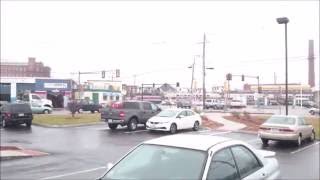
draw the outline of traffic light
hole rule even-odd
[[[153,83],[153,88],[155,88],[155,83]]]
[[[245,80],[245,76],[243,75],[241,77],[243,82]]]
[[[120,77],[120,69],[116,69],[116,77]]]
[[[103,69],[102,74],[102,78],[105,78],[105,71]]]
[[[258,88],[258,92],[259,94],[262,93],[262,87],[259,86]]]
[[[176,84],[176,87],[179,87],[180,86],[178,81]]]
[[[232,74],[230,73],[229,72],[226,76],[227,81],[228,80],[232,80]]]

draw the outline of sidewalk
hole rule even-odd
[[[48,155],[48,153],[26,149],[24,149],[14,146],[0,146],[0,160],[7,160],[21,158],[31,157],[40,156]]]
[[[217,130],[226,131],[238,131],[246,127],[246,125],[241,123],[239,123],[224,119],[223,116],[227,115],[229,114],[223,113],[206,113],[205,115],[207,116],[209,120],[217,122],[223,124],[223,126],[218,128]]]

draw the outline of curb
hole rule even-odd
[[[40,127],[53,128],[66,128],[75,127],[90,126],[100,124],[105,124],[105,122],[95,122],[93,123],[87,123],[79,124],[63,125],[49,125],[45,124],[33,123],[33,125],[40,126]]]

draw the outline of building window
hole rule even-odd
[[[113,102],[113,98],[114,99],[112,95],[110,97],[111,102],[112,100]]]
[[[108,100],[108,95],[107,94],[103,94],[103,99],[104,101]]]
[[[116,101],[119,101],[120,97],[118,96],[116,96]]]

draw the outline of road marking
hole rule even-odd
[[[299,149],[295,151],[292,151],[291,154],[294,154],[305,150],[311,147],[320,143],[320,142],[315,142],[317,143],[314,143],[310,145],[303,148]]]
[[[227,131],[223,132],[212,133],[208,134],[213,136],[214,135],[227,134],[233,132],[231,131]]]
[[[94,171],[101,169],[105,169],[108,167],[103,166],[101,167],[96,168],[80,171],[78,171],[70,173],[60,175],[54,176],[43,178],[40,180],[54,179],[67,176],[78,174],[89,172]]]
[[[127,132],[123,132],[127,134],[134,133],[145,132],[149,130],[135,130],[137,131]]]

